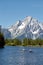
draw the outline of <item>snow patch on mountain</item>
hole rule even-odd
[[[11,39],[17,38],[22,39],[26,37],[29,38],[34,39],[39,38],[43,38],[43,24],[39,22],[38,21],[38,20],[30,16],[26,16],[28,17],[24,18],[24,20],[20,21],[22,20],[17,21],[16,24],[13,25],[6,30],[7,29],[3,29],[2,33],[3,31],[4,33],[5,38],[13,38]]]
[[[24,20],[20,21],[16,21],[18,22],[14,25],[13,25],[8,29],[11,33],[12,38],[17,38],[15,37],[20,38],[20,37],[25,38],[27,36],[29,38],[34,39],[39,38],[39,36],[43,35],[43,24],[38,22],[38,20],[30,16],[26,16],[28,17],[24,18]]]

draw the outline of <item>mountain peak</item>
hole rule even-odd
[[[38,22],[38,20],[30,16],[26,16],[23,21],[22,21],[19,20],[19,21],[17,21],[17,23],[14,25],[11,26],[8,30],[11,33],[11,38],[18,38],[21,39],[22,38],[22,39],[26,37],[27,37],[32,39],[36,39],[36,38],[43,38],[43,24]],[[4,32],[5,34],[6,32]],[[8,36],[7,34],[6,35]],[[7,32],[8,33],[8,32]]]
[[[30,16],[26,16],[27,19],[33,18]]]
[[[27,20],[28,21],[32,19],[32,17],[30,16],[26,16],[24,20]]]

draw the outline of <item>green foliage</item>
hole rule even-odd
[[[38,39],[32,40],[33,39],[24,38],[21,42],[21,40],[14,38],[16,39],[6,39],[5,41],[7,46],[8,45],[14,46],[19,45],[25,46],[32,45],[34,46],[39,45],[39,46],[43,45],[43,40],[42,39]]]
[[[0,48],[3,48],[5,44],[5,42],[4,37],[2,33],[0,33]]]
[[[31,40],[27,38],[24,38],[22,44],[24,46],[31,45]]]
[[[14,40],[13,38],[13,42],[14,44],[12,45],[21,45],[21,41],[15,38]]]
[[[6,40],[6,45],[16,46],[17,45],[21,45],[21,41],[15,38],[16,39],[6,39],[5,42]]]
[[[7,39],[5,40],[6,44],[7,45],[11,45],[12,41],[11,39]]]
[[[22,44],[24,46],[33,45],[34,46],[39,45],[39,46],[43,45],[43,39],[39,39],[31,40],[33,39],[24,38]]]

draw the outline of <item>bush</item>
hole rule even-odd
[[[13,41],[14,45],[21,45],[22,44],[20,40],[15,38]]]
[[[17,45],[21,45],[21,41],[20,40],[15,38],[16,39],[7,39],[5,40],[6,44],[7,45],[16,46]]]
[[[0,33],[0,48],[3,48],[5,44],[5,42],[4,37],[2,33]]]

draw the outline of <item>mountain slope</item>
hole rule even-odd
[[[39,38],[43,38],[43,24],[38,22],[38,20],[33,18],[29,16],[27,17],[22,21],[19,20],[19,22],[18,20],[16,24],[11,26],[8,30],[11,34],[11,38],[23,38],[27,37],[33,39]]]

